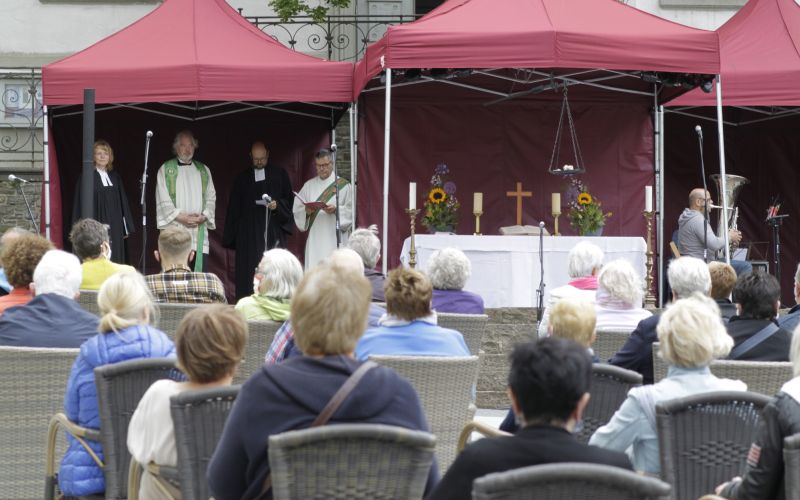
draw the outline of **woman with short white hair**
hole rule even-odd
[[[626,399],[607,425],[598,429],[590,439],[589,444],[615,450],[624,451],[632,447],[631,457],[635,470],[658,476],[660,471],[659,452],[655,418],[655,406],[659,402],[712,391],[744,391],[748,388],[743,382],[727,379],[719,379],[710,372],[709,365],[713,360],[727,356],[733,345],[733,341],[726,331],[717,306],[713,300],[699,293],[687,298],[678,300],[666,309],[657,326],[657,332],[660,345],[660,354],[669,366],[666,378],[653,385],[647,385],[631,389]]]
[[[643,281],[630,263],[622,258],[606,264],[598,276],[598,286],[596,294],[597,330],[621,330],[633,331],[641,320],[649,318],[652,314],[641,307],[642,301]]]
[[[551,309],[558,301],[571,296],[594,304],[597,286],[597,275],[603,266],[604,252],[596,245],[587,241],[581,241],[572,248],[568,255],[568,274],[571,279],[567,284],[550,290],[549,298],[538,326],[538,336],[543,337],[548,335]]]
[[[290,314],[290,304],[295,290],[303,276],[303,269],[297,258],[290,252],[283,249],[277,248],[265,252],[254,276],[254,295],[240,299],[235,308],[248,320],[259,320],[284,321],[288,319]]]
[[[475,293],[462,290],[471,274],[471,264],[468,258],[461,250],[454,248],[444,248],[433,253],[427,263],[427,273],[433,287],[432,308],[438,312],[469,314],[484,314],[484,303],[482,298]]]
[[[385,276],[379,271],[374,268],[380,258],[381,244],[377,236],[377,226],[372,225],[367,228],[360,228],[354,231],[348,239],[348,247],[357,253],[362,259],[364,266],[364,275],[370,282],[372,289],[372,302],[385,302],[383,288],[385,280]]]

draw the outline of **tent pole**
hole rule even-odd
[[[357,127],[354,121],[357,119],[357,101],[352,103],[349,110],[349,116],[350,120],[349,124],[350,128],[350,154],[351,176],[351,184],[353,188],[352,204],[353,206],[352,212],[353,228],[357,228],[357,196],[358,192],[357,163],[356,152],[357,142],[355,135]]]
[[[665,166],[664,159],[665,130],[664,123],[664,106],[658,106],[657,120],[658,130],[657,142],[658,154],[656,159],[657,165],[657,218],[658,265],[658,307],[663,309],[664,299],[663,295],[664,271],[664,209],[664,180],[665,174],[664,170]]]
[[[50,177],[49,162],[49,124],[48,109],[47,105],[43,105],[43,152],[44,204],[44,229],[46,239],[51,240],[51,229],[50,225],[51,221]]]
[[[717,119],[719,149],[720,179],[720,202],[726,221],[729,219],[728,214],[727,191],[726,173],[724,135],[723,129],[724,127],[722,111],[722,91],[721,76],[719,73],[716,78],[716,97]],[[717,230],[723,233],[725,262],[730,265],[729,233],[726,226]]]
[[[83,112],[83,163],[80,192],[81,200],[81,218],[91,218],[95,217],[94,210],[94,149],[93,145],[95,140],[95,89],[88,89],[84,89]]]
[[[392,77],[390,68],[386,68],[385,73],[386,77],[385,82],[385,112],[384,135],[384,154],[383,177],[383,214],[381,231],[383,236],[382,247],[382,272],[386,276],[388,268],[388,224],[389,216],[388,212],[389,202],[389,175],[390,141],[391,105],[391,81]]]

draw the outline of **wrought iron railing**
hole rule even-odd
[[[43,159],[43,142],[42,129],[43,113],[41,89],[41,71],[37,68],[0,68],[0,170],[9,171],[28,171],[41,168]]]
[[[270,16],[244,16],[247,20],[279,42],[295,50],[330,60],[356,60],[362,56],[366,46],[382,37],[389,26],[411,22],[420,17],[415,15],[384,16],[364,15],[331,15],[322,23],[317,23],[311,17],[303,16],[294,17],[284,22],[278,17]]]

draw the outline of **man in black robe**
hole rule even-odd
[[[268,203],[269,213],[269,221],[267,249],[278,247],[285,248],[288,235],[293,232],[293,218],[292,211],[293,193],[289,177],[285,169],[269,163],[269,150],[262,141],[253,143],[251,150],[252,167],[242,172],[237,176],[230,194],[223,238],[223,246],[236,250],[235,268],[236,300],[253,294],[253,280],[254,270],[260,261],[265,248],[264,241],[264,230],[266,222],[266,213],[265,206],[256,202],[262,202],[262,194],[268,194],[272,201]]]

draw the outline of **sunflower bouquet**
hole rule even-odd
[[[438,164],[430,181],[431,186],[424,204],[425,213],[422,219],[422,224],[431,232],[443,231],[452,232],[458,223],[458,211],[461,205],[455,195],[456,191],[456,184],[447,178],[450,172],[446,164]]]
[[[568,204],[569,208],[568,216],[571,227],[578,231],[581,236],[599,233],[604,225],[607,217],[613,216],[611,212],[604,213],[601,202],[590,194],[588,186],[575,177],[570,179],[570,186],[569,191],[573,197]]]

